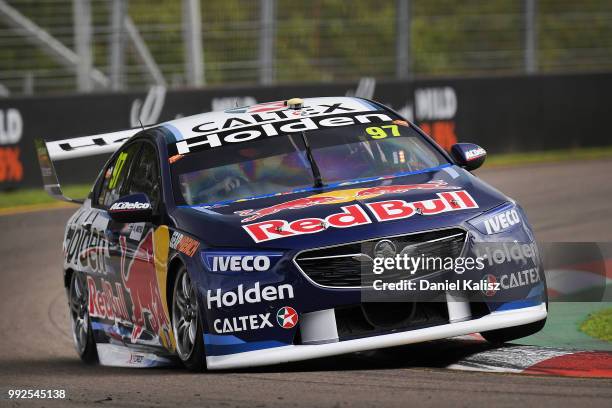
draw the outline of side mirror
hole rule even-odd
[[[469,143],[457,143],[452,146],[451,150],[451,154],[456,161],[458,165],[470,171],[479,168],[485,161],[487,154],[483,148],[475,144]]]
[[[110,206],[108,211],[111,219],[117,222],[124,223],[149,222],[152,221],[152,207],[149,199],[146,194],[138,193],[119,198]]]

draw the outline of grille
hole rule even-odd
[[[363,266],[371,270],[373,264],[373,258],[377,256],[393,256],[397,254],[412,256],[437,257],[443,258],[448,257],[456,258],[460,256],[466,239],[466,232],[460,228],[447,229],[387,238],[381,238],[338,246],[304,251],[296,256],[295,261],[304,274],[317,284],[328,287],[344,288],[361,286],[361,275]],[[419,274],[413,277],[421,277],[435,272],[440,269],[422,269]]]

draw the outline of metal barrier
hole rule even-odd
[[[297,2],[269,0],[40,0],[0,0],[0,96],[73,92],[144,90],[152,85],[161,85],[171,89],[227,84],[271,84],[289,82],[356,80],[364,76],[380,79],[420,79],[432,77],[482,76],[516,74],[609,71],[612,67],[612,2],[601,0],[540,0],[465,2],[449,0],[397,0],[384,2],[372,0],[341,0]]]

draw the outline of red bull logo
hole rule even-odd
[[[124,236],[120,237],[121,255],[121,276],[124,287],[129,293],[132,303],[132,318],[133,326],[131,337],[133,343],[139,339],[148,322],[153,332],[157,333],[164,345],[171,344],[171,326],[163,305],[156,276],[153,254],[153,232],[149,231],[145,238],[141,241],[128,265],[126,240]]]
[[[444,181],[440,180],[435,180],[427,183],[406,185],[393,185],[351,189],[332,191],[293,200],[256,210],[250,209],[235,212],[240,216],[247,217],[241,222],[248,222],[287,210],[297,210],[327,204],[337,204],[365,200],[384,195],[405,193],[413,190],[456,189],[460,187],[450,186]]]
[[[341,207],[341,212],[322,218],[305,218],[292,221],[277,220],[262,221],[242,226],[255,242],[262,242],[299,235],[317,233],[330,228],[345,228],[369,224],[373,221],[359,203]],[[371,211],[377,222],[385,222],[406,219],[416,215],[425,216],[440,214],[446,212],[473,209],[478,208],[477,203],[466,190],[438,193],[434,199],[409,202],[402,200],[392,200],[372,202],[363,204]]]
[[[93,277],[87,276],[87,282],[89,295],[88,308],[90,316],[126,322],[130,321],[122,288],[119,283],[115,283],[115,287],[117,295],[114,294],[111,283],[101,278],[102,290],[98,290],[98,288]]]

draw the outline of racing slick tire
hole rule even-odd
[[[174,334],[176,341],[176,353],[187,369],[194,371],[203,371],[205,368],[205,361],[202,328],[201,317],[199,311],[196,290],[186,269],[183,265],[177,272],[173,290],[172,305],[172,325]]]
[[[543,328],[546,322],[546,318],[545,319],[524,325],[488,331],[480,333],[482,337],[489,342],[495,344],[499,344],[511,341],[517,339],[529,336],[538,332]]]
[[[89,295],[84,274],[79,272],[73,272],[70,277],[69,296],[69,302],[71,322],[73,338],[77,352],[82,361],[88,364],[98,364],[98,355],[90,320],[88,312],[88,299]]]

